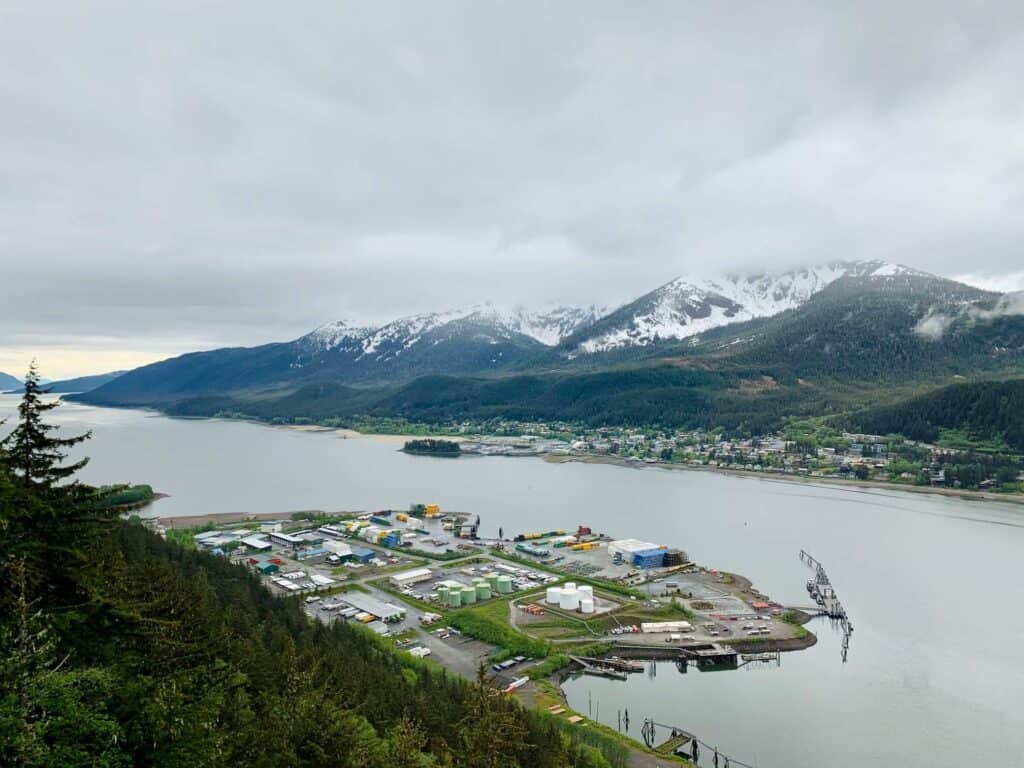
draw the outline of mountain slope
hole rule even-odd
[[[126,371],[116,371],[108,373],[84,376],[51,382],[46,388],[50,391],[56,393],[86,392],[108,383],[123,375]]]
[[[978,322],[965,313],[969,307],[985,307],[997,301],[997,295],[937,277],[909,274],[900,276],[843,278],[824,290],[796,310],[710,336],[720,354],[725,352],[738,364],[778,367],[802,378],[842,378],[875,384],[950,375],[971,376],[981,371],[1020,363],[1024,349],[1024,317],[1007,316]],[[920,332],[922,320],[937,313],[957,318],[950,321],[946,333],[937,338]]]
[[[847,421],[847,427],[875,434],[899,433],[913,439],[932,442],[938,440],[943,429],[962,429],[973,437],[1003,442],[1013,450],[1024,452],[1024,378],[999,382],[958,383],[884,408],[864,410],[851,415]]]
[[[294,341],[249,348],[229,348],[189,354],[139,368],[76,399],[97,404],[156,404],[198,395],[235,391],[274,390],[313,382],[336,381],[363,385],[411,380],[419,376],[441,373],[481,373],[506,370],[550,354],[548,346],[525,334],[488,307],[473,307],[465,310],[407,317],[377,328],[358,327],[342,322],[330,323]]]
[[[832,263],[775,274],[744,276],[730,276],[720,279],[678,278],[626,305],[566,339],[562,347],[571,355],[605,352],[626,347],[643,347],[661,342],[685,339],[720,326],[771,316],[798,307],[832,283],[842,278],[872,276],[880,278],[920,274],[907,268],[878,261],[832,262]]]
[[[9,374],[0,371],[0,392],[15,390],[20,390],[23,386],[21,380]]]
[[[253,388],[272,388],[286,376],[295,358],[293,343],[280,343],[251,348],[228,348],[187,354],[135,369],[92,391],[71,396],[68,399],[100,405],[155,405],[205,393],[227,391],[244,391]]]

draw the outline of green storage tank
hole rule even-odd
[[[461,596],[462,604],[465,605],[471,604],[476,602],[476,591],[474,587],[470,586],[466,587],[463,587],[461,591]]]
[[[448,604],[450,608],[460,608],[462,604],[461,595],[461,590],[450,589],[448,593]]]
[[[506,575],[499,575],[497,581],[498,592],[501,594],[510,594],[512,591],[512,580],[510,576]]]
[[[440,602],[447,604],[449,593],[449,588],[446,586],[440,586],[437,591],[437,595]]]
[[[491,591],[490,586],[486,583],[476,584],[476,600],[488,600],[491,596]]]
[[[491,590],[497,592],[498,590],[498,574],[492,573],[493,574],[488,574],[486,578]]]

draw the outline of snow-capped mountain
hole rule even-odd
[[[586,307],[556,306],[534,311],[520,306],[506,312],[487,302],[451,310],[406,316],[377,327],[363,327],[343,321],[328,323],[299,340],[296,367],[308,365],[311,359],[328,353],[341,354],[362,365],[388,362],[425,344],[436,346],[456,343],[507,344],[527,348],[533,341],[550,348],[562,345],[570,357],[687,338],[727,324],[775,315],[802,305],[808,299],[844,276],[878,279],[925,275],[908,268],[880,261],[836,261],[816,266],[769,274],[731,275],[715,278],[680,277],[613,311],[594,305]]]
[[[357,326],[343,320],[325,323],[297,341],[304,350],[312,355],[339,348],[351,343],[359,343],[376,329],[371,327]]]
[[[558,306],[538,311],[529,311],[522,307],[518,307],[507,316],[506,321],[509,327],[548,346],[555,346],[571,335],[591,325],[609,312],[611,308],[591,305],[587,307]]]
[[[890,336],[921,341],[921,318],[955,314],[966,325],[981,325],[963,306],[981,301],[976,312],[996,313],[1002,306],[995,296],[955,282],[880,261],[836,262],[777,273],[704,279],[678,278],[607,314],[597,308],[552,307],[541,311],[503,311],[490,304],[478,304],[451,311],[411,315],[372,328],[343,321],[329,323],[296,340],[247,348],[228,348],[188,354],[133,370],[92,391],[83,400],[103,404],[149,404],[224,393],[302,392],[303,403],[324,393],[361,402],[368,388],[384,387],[391,391],[419,379],[420,384],[400,397],[400,407],[421,408],[439,389],[450,392],[453,401],[438,402],[438,413],[446,412],[492,375],[550,371],[583,355],[592,356],[584,368],[603,366],[602,352],[616,353],[606,361],[617,366],[631,349],[643,349],[662,341],[677,343],[718,327],[752,319],[772,317],[738,342],[724,333],[716,350],[748,351],[755,346],[771,359],[783,360],[795,350],[822,357],[848,347],[850,339],[872,339],[872,329],[883,320]],[[996,351],[1024,349],[1011,333],[989,344]],[[840,326],[844,331],[831,337],[827,333]],[[325,401],[324,414],[337,406]],[[1004,327],[990,323],[1001,334]]]
[[[837,261],[813,267],[801,268],[773,274],[733,275],[715,279],[688,277],[677,278],[615,311],[567,340],[570,356],[607,351],[635,346],[645,346],[660,341],[686,339],[720,326],[774,315],[800,306],[812,296],[841,278],[848,277],[884,279],[923,274],[909,268],[880,261]]]
[[[468,337],[478,342],[493,344],[531,340],[550,347],[555,346],[568,336],[592,324],[606,313],[605,309],[592,306],[584,308],[561,306],[533,312],[522,307],[506,312],[487,302],[453,310],[407,316],[377,327],[358,326],[345,321],[327,323],[298,340],[299,354],[298,364],[311,357],[333,352],[349,353],[355,361],[370,359],[381,362],[391,359],[426,341],[433,345]]]

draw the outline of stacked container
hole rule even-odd
[[[665,552],[663,549],[650,549],[639,551],[634,553],[633,558],[633,566],[640,568],[650,568],[661,567],[663,563]]]

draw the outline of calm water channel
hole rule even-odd
[[[82,475],[89,483],[144,482],[172,495],[152,507],[161,516],[237,511],[281,512],[305,509],[349,510],[407,506],[411,501],[434,501],[446,508],[480,513],[487,534],[589,524],[597,530],[684,547],[697,562],[745,574],[777,600],[806,604],[805,582],[810,574],[797,557],[801,547],[823,561],[856,627],[847,664],[841,663],[838,638],[827,624],[812,625],[822,642],[808,651],[783,655],[781,667],[680,675],[672,665],[659,665],[656,676],[634,675],[628,683],[582,678],[565,686],[573,706],[614,726],[618,710],[628,708],[636,736],[643,717],[684,727],[738,759],[767,768],[862,768],[866,765],[923,766],[1024,766],[1024,507],[885,491],[841,489],[687,472],[577,464],[553,465],[534,459],[469,458],[452,460],[405,456],[393,442],[302,432],[234,422],[175,420],[139,411],[102,409],[66,404],[52,414],[68,431],[92,429],[95,435],[84,451],[93,459]],[[13,415],[16,398],[0,394],[0,419]]]

